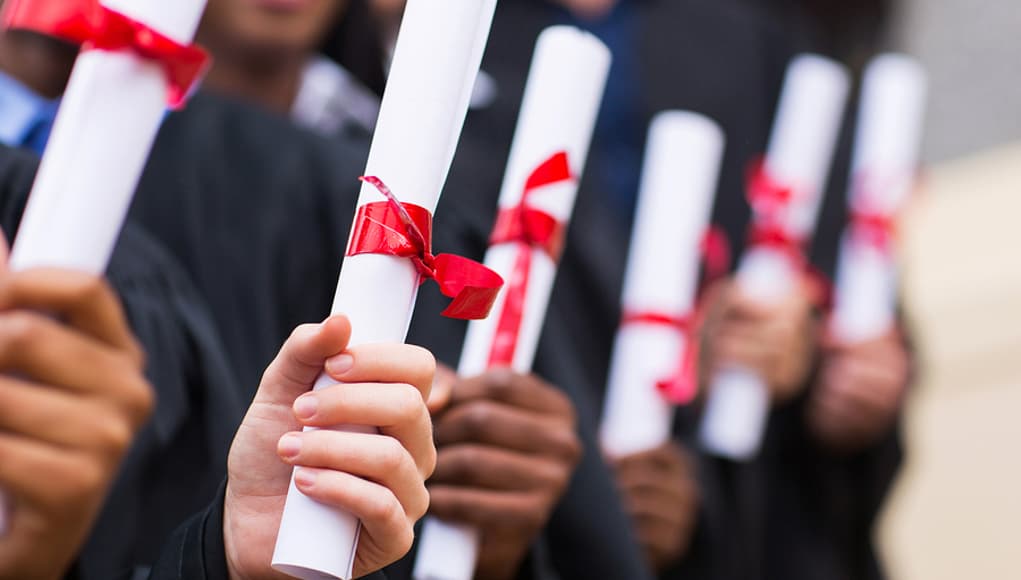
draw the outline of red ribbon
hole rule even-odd
[[[50,36],[82,46],[82,50],[100,50],[114,52],[131,51],[140,56],[158,63],[164,70],[168,84],[168,103],[173,108],[181,108],[192,88],[208,67],[210,60],[208,54],[197,45],[183,45],[156,31],[147,25],[102,5],[96,0],[7,0],[1,17],[4,28],[27,30]]]
[[[790,232],[785,225],[790,206],[797,196],[793,187],[778,180],[767,171],[765,161],[757,158],[752,164],[748,173],[747,188],[748,201],[753,211],[752,222],[748,236],[749,245],[769,248],[781,252],[789,257],[793,263],[799,266],[804,264],[803,246],[804,240]]]
[[[702,299],[694,313],[681,316],[672,316],[661,312],[643,311],[625,312],[621,324],[646,324],[670,327],[682,333],[685,341],[685,346],[679,360],[679,367],[669,376],[657,381],[656,387],[666,400],[673,404],[682,405],[690,403],[698,393],[698,380],[697,367],[700,347],[698,335],[704,316],[705,303]],[[713,282],[727,275],[731,265],[731,248],[725,233],[719,226],[710,226],[705,232],[700,244],[700,250],[705,268],[705,279],[700,294]]]
[[[411,259],[423,281],[434,279],[443,294],[453,300],[443,313],[447,317],[470,320],[486,318],[504,282],[500,276],[480,263],[459,256],[448,254],[433,255],[431,251],[432,239],[432,215],[427,209],[413,204],[401,203],[381,180],[375,177],[362,177],[361,180],[374,186],[386,197],[386,201],[366,204],[358,208],[347,256],[370,254],[385,255]]]
[[[853,210],[851,214],[850,225],[852,238],[857,243],[871,246],[883,253],[887,254],[891,252],[896,231],[896,220],[890,215],[880,212]]]
[[[534,249],[540,249],[555,261],[559,260],[563,248],[564,225],[551,215],[529,204],[531,196],[538,189],[573,179],[567,152],[558,152],[539,165],[527,179],[520,202],[516,206],[502,210],[498,215],[490,241],[491,245],[512,243],[519,247],[510,277],[505,300],[496,329],[488,361],[490,367],[504,367],[512,365],[518,341],[522,320]]]
[[[681,334],[685,344],[678,368],[668,376],[657,381],[656,388],[666,400],[673,404],[682,405],[690,403],[697,396],[698,388],[697,363],[699,356],[698,330],[701,324],[701,315],[696,313],[679,316],[673,316],[656,312],[625,312],[622,321],[622,326],[632,324],[643,324],[668,327],[675,330]]]

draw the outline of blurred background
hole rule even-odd
[[[878,537],[892,578],[896,580],[1021,579],[1021,465],[1021,421],[1017,420],[1021,404],[1021,327],[1011,322],[1021,314],[1021,269],[1012,266],[1009,249],[1021,247],[1021,229],[1016,226],[1021,204],[1021,115],[1017,114],[1021,96],[1018,72],[1021,68],[1021,11],[1016,0],[905,0],[899,9],[892,32],[895,45],[921,58],[931,74],[932,92],[925,156],[928,162],[924,191],[904,231],[905,293],[921,356],[921,376],[908,408],[906,436],[910,447],[906,464],[884,515]]]

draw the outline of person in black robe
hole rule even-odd
[[[128,225],[119,239],[108,270],[108,279],[121,301],[133,332],[149,354],[145,370],[158,402],[151,421],[140,432],[127,455],[107,501],[71,573],[77,578],[119,578],[134,575],[136,564],[154,561],[166,539],[187,515],[205,506],[223,479],[226,455],[243,407],[216,330],[201,299],[185,273],[170,255],[137,225]],[[36,168],[33,156],[5,148],[0,151],[0,184],[4,185],[0,199],[0,225],[10,237],[16,232]]]
[[[6,240],[0,240],[0,361],[4,374],[0,381],[0,497],[0,576],[7,578],[36,578],[59,577],[70,567],[97,516],[121,462],[153,407],[153,389],[143,375],[144,355],[110,286],[89,274],[51,269],[35,269],[17,273],[7,270],[8,248]],[[30,157],[0,146],[0,201],[17,197],[30,173],[19,171],[23,159],[30,164]]]

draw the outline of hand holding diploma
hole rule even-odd
[[[30,30],[87,46],[76,61],[19,229],[11,257],[11,270],[20,271],[36,267],[65,268],[100,275],[105,271],[152,144],[167,107],[181,105],[190,88],[204,70],[206,53],[190,44],[205,5],[205,0],[183,0],[171,3],[160,0],[73,0],[6,0],[1,17],[4,27]],[[5,525],[0,517],[0,535]]]
[[[542,32],[538,38],[499,202],[499,210],[484,262],[507,280],[507,288],[496,301],[493,316],[469,325],[458,370],[465,380],[458,385],[479,381],[534,392],[538,402],[551,399],[542,392],[555,390],[530,375],[563,245],[565,234],[578,191],[578,178],[583,172],[611,60],[609,49],[592,35],[568,26],[553,26]],[[516,490],[502,485],[497,488],[502,494],[473,492],[475,500],[490,499],[477,504],[478,511],[467,509],[473,494],[461,494],[458,510],[433,508],[433,514],[442,517],[445,512],[451,519],[426,518],[413,574],[417,580],[469,580],[476,574],[512,574],[558,498],[578,458],[571,454],[561,455],[556,469],[545,464],[549,458],[542,446],[524,449],[508,424],[502,437],[487,442],[475,435],[450,440],[449,444],[488,444],[490,453],[508,455],[508,466],[520,471],[528,487]],[[573,424],[573,411],[565,412],[562,404],[547,408],[518,404],[525,399],[500,397],[498,389],[488,390],[468,407],[483,405],[510,406],[505,415],[516,418],[519,427]],[[524,473],[529,462],[551,476],[540,482]],[[514,503],[528,512],[506,513],[508,526],[500,524],[499,514]],[[476,481],[457,477],[447,483],[485,489]],[[463,420],[468,410],[450,410],[450,420]],[[515,492],[528,491],[536,500],[522,503]],[[492,554],[501,541],[507,542],[507,554]],[[539,430],[533,435],[544,436],[560,429]],[[551,475],[564,474],[565,482]],[[469,522],[485,524],[481,530]],[[491,509],[502,504],[503,510]]]
[[[637,536],[652,570],[662,572],[674,565],[688,552],[698,521],[700,497],[695,465],[690,454],[677,443],[671,440],[655,448],[612,460],[617,484],[624,501],[625,508],[633,523]]]
[[[10,500],[6,534],[0,538],[0,577],[26,579],[62,579],[85,541],[137,431],[144,423],[153,405],[153,393],[143,374],[144,356],[129,329],[118,300],[104,282],[94,275],[55,269],[35,269],[16,273],[6,270],[6,246],[0,258],[0,377],[0,481]]]
[[[410,0],[406,7],[371,149],[347,254],[341,270],[332,312],[350,317],[353,330],[350,345],[401,343],[405,340],[420,283],[426,279],[437,280],[443,292],[454,299],[446,314],[475,319],[486,316],[503,280],[455,256],[434,256],[431,251],[431,223],[460,135],[491,24],[497,0]],[[273,555],[274,568],[300,578],[351,578],[359,558],[358,543],[360,526],[355,515],[303,493],[296,478],[292,483]],[[331,388],[337,382],[326,373],[313,386],[318,391]],[[366,426],[335,423],[330,427],[367,432]]]
[[[813,285],[807,281],[798,283],[779,303],[767,304],[751,299],[743,292],[739,283],[727,279],[716,284],[708,291],[709,312],[703,330],[707,346],[703,359],[708,376],[714,376],[736,363],[755,370],[763,380],[770,402],[782,402],[792,399],[804,388],[814,356],[818,331],[814,313]]]
[[[807,419],[809,427],[821,443],[836,452],[855,452],[877,442],[892,429],[903,405],[911,374],[911,359],[902,336],[897,330],[892,329],[882,336],[863,342],[841,343],[826,339],[822,346],[822,366],[809,402]]]
[[[515,578],[524,558],[545,525],[566,488],[581,454],[581,444],[575,430],[575,412],[571,401],[558,389],[531,375],[516,374],[508,369],[499,369],[461,380],[452,373],[445,374],[447,385],[437,385],[437,390],[449,392],[449,403],[434,412],[435,437],[439,452],[436,472],[428,483],[431,498],[430,513],[443,520],[464,523],[478,530],[480,540],[474,576],[489,579]]]
[[[741,260],[736,277],[739,293],[729,295],[746,303],[739,313],[753,315],[754,321],[763,324],[781,314],[775,309],[792,295],[799,293],[806,269],[805,251],[814,231],[842,120],[850,84],[849,73],[837,63],[815,55],[803,55],[794,59],[789,67],[767,154],[749,175],[748,198],[753,212],[747,249]],[[761,373],[764,369],[750,368],[749,361],[735,359],[724,362],[712,378],[699,437],[707,452],[735,460],[748,460],[758,453],[766,428],[772,401],[769,385]],[[752,341],[766,336],[747,336]]]
[[[822,370],[811,400],[809,423],[818,437],[835,450],[857,450],[880,439],[894,424],[908,386],[911,362],[904,340],[896,326],[897,267],[894,252],[896,219],[913,191],[921,143],[927,90],[926,74],[918,62],[904,55],[888,54],[876,58],[866,69],[848,200],[851,211],[850,225],[843,239],[837,275],[834,308],[824,345]]]
[[[299,327],[267,370],[255,398],[237,434],[228,458],[228,480],[224,516],[224,539],[228,563],[233,576],[243,578],[287,577],[269,568],[294,466],[294,483],[304,495],[325,506],[355,515],[362,523],[361,537],[354,555],[353,577],[360,577],[384,567],[403,556],[413,543],[413,526],[430,504],[423,481],[432,473],[436,457],[431,435],[432,426],[424,400],[429,396],[435,364],[431,354],[420,348],[397,344],[350,345],[351,327],[346,317],[335,316],[320,324]],[[308,393],[324,367],[335,386]],[[342,423],[367,427],[363,433],[325,429]]]

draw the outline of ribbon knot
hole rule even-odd
[[[757,159],[751,164],[747,179],[747,194],[748,202],[753,211],[752,220],[748,236],[749,245],[770,248],[785,254],[797,265],[803,265],[805,260],[803,253],[804,240],[790,231],[785,222],[789,213],[791,205],[797,198],[796,190],[790,185],[782,182],[769,172],[763,159]]]
[[[851,215],[851,237],[857,243],[873,247],[882,253],[887,254],[891,253],[896,233],[896,220],[886,213],[854,210]]]
[[[678,362],[678,367],[669,375],[656,381],[656,388],[668,402],[678,405],[688,404],[694,399],[698,391],[697,363],[699,356],[699,348],[698,331],[701,325],[701,308],[698,312],[679,315],[672,315],[660,312],[646,311],[626,311],[620,325],[642,324],[665,327],[675,330],[681,335],[683,341],[682,352]]]
[[[411,260],[423,283],[427,280],[435,281],[444,295],[454,300],[443,312],[443,316],[471,320],[486,318],[504,281],[500,276],[480,263],[457,255],[432,253],[432,215],[427,209],[417,205],[399,202],[390,189],[378,177],[362,177],[361,180],[377,188],[387,201],[364,204],[357,212],[347,256],[370,254],[394,256]]]
[[[161,66],[166,76],[168,87],[167,101],[170,106],[176,109],[183,106],[192,88],[208,67],[210,60],[208,54],[197,45],[184,45],[121,13],[108,8],[95,0],[7,0],[0,20],[5,28],[29,30],[80,45],[83,50],[99,50],[115,52],[130,51]]]
[[[516,244],[518,249],[490,352],[488,364],[492,367],[512,366],[524,313],[525,299],[529,282],[534,249],[540,249],[555,262],[559,260],[564,244],[564,225],[554,217],[530,204],[532,195],[539,189],[547,186],[573,180],[567,152],[562,151],[554,154],[538,166],[527,178],[521,198],[517,205],[503,210],[499,213],[490,240],[491,245]]]

